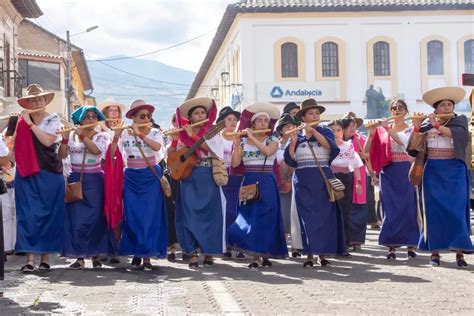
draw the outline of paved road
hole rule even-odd
[[[21,313],[50,313],[141,314],[186,314],[190,313],[235,314],[261,313],[270,314],[312,314],[316,313],[331,314],[439,314],[452,313],[474,315],[474,256],[465,257],[473,264],[464,269],[456,268],[453,253],[443,255],[441,268],[433,268],[428,265],[429,255],[423,254],[408,261],[405,252],[400,251],[397,262],[388,262],[385,258],[385,249],[376,245],[378,231],[368,230],[368,243],[360,252],[354,253],[352,258],[335,258],[331,267],[307,269],[302,268],[302,260],[277,260],[272,268],[249,271],[246,267],[249,261],[225,261],[218,259],[215,266],[192,271],[183,263],[170,263],[165,260],[153,261],[159,268],[150,272],[128,270],[128,265],[124,263],[115,268],[108,266],[99,270],[70,271],[65,268],[71,261],[56,257],[53,261],[55,269],[48,273],[23,274],[18,271],[25,257],[12,257],[7,264],[6,280],[0,286],[3,295],[0,299],[0,315],[9,315]]]

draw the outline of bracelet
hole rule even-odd
[[[438,129],[442,126],[438,123],[435,125],[434,126],[435,129]]]
[[[140,132],[139,134],[138,132],[138,137],[143,140],[146,136],[145,134],[144,136],[144,134]]]
[[[69,140],[70,139],[65,138],[67,139],[62,139],[61,142],[61,144],[67,145]]]
[[[420,132],[420,127],[415,127],[414,129],[413,127],[413,132],[417,133]]]
[[[119,137],[114,136],[112,142],[113,144],[117,144],[119,139]]]
[[[85,137],[82,133],[81,135],[78,135],[78,136],[81,141],[83,141]]]
[[[170,147],[175,148],[177,148],[178,142],[178,140],[173,140],[171,143]]]

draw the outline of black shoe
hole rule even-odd
[[[176,260],[176,254],[174,253],[169,253],[167,256],[167,260],[171,262],[177,261]]]
[[[191,255],[185,254],[187,253],[182,253],[182,260],[185,261],[189,261],[191,259]]]
[[[308,267],[312,268],[314,265],[313,261],[311,260],[309,260],[305,262],[304,261],[303,266],[304,268]]]
[[[435,256],[432,255],[430,259],[430,265],[434,267],[439,266],[440,266],[440,256],[438,255],[433,255]]]
[[[117,257],[110,257],[109,262],[109,263],[114,264],[118,264],[120,263],[120,259]]]
[[[51,268],[52,267],[48,264],[50,263],[42,262],[41,262],[38,268],[38,270],[47,271],[49,271]]]
[[[388,261],[389,260],[396,260],[396,254],[393,252],[389,252],[386,257]]]
[[[249,264],[248,267],[250,269],[257,269],[259,266],[257,262],[253,262]]]
[[[329,260],[325,259],[321,259],[320,262],[321,266],[324,267],[325,267],[331,264],[331,262]]]
[[[196,270],[199,266],[198,262],[197,261],[195,262],[191,262],[188,264],[189,268],[196,268]]]
[[[301,257],[301,252],[297,251],[293,251],[292,253],[292,257],[294,258],[298,258]]]
[[[262,262],[262,267],[270,267],[272,266],[272,262],[267,259],[264,259]]]
[[[210,265],[208,266],[212,266],[214,265],[214,261],[212,260],[204,260],[203,262],[203,266]]]
[[[246,258],[245,254],[241,252],[240,252],[236,254],[236,259],[242,260]]]
[[[141,264],[141,258],[137,257],[133,257],[131,264],[133,266],[140,266]]]
[[[407,252],[408,258],[416,258],[417,256],[416,252],[414,251],[410,251],[412,250],[408,251]]]
[[[464,260],[464,256],[462,255],[456,255],[456,260],[457,266],[461,268],[463,267],[467,267],[468,265],[466,261]]]
[[[228,251],[224,253],[223,256],[224,259],[228,259],[232,258],[232,254],[231,251]]]
[[[74,263],[69,266],[69,269],[74,270],[84,269],[85,264],[83,260],[77,259]]]
[[[100,268],[102,267],[102,263],[98,260],[93,260],[92,263],[93,268],[96,269]]]
[[[30,264],[28,264],[24,265],[21,269],[21,271],[24,273],[29,273],[34,272],[35,268],[34,266]]]
[[[144,262],[143,265],[144,270],[147,271],[152,271],[153,269],[153,267],[151,263],[149,262]]]

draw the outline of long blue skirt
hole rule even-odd
[[[280,207],[279,193],[274,175],[269,173],[250,172],[245,174],[243,185],[255,184],[258,180],[261,194],[261,199],[257,201],[239,205],[238,210],[238,215],[236,221],[229,227],[228,236],[229,245],[234,249],[238,249],[249,254],[258,256],[282,258],[287,256],[288,252],[284,232],[283,224]]]
[[[167,224],[166,213],[163,194],[161,188],[160,182],[149,168],[134,169],[132,168],[126,168],[124,174],[124,188],[123,192],[124,208],[124,219],[122,225],[122,237],[120,245],[120,255],[133,255],[137,257],[146,257],[156,256],[160,258],[166,257],[167,251]],[[161,168],[156,165],[154,167],[157,173],[161,176],[162,172]]]
[[[234,223],[237,216],[237,209],[239,198],[239,191],[242,179],[242,175],[229,175],[228,184],[222,187],[222,190],[225,196],[226,202],[226,229],[233,223]]]
[[[411,185],[408,179],[408,175],[411,163],[407,161],[405,162],[396,162],[384,167],[380,175],[380,187],[381,199],[383,207],[383,222],[379,238],[379,244],[390,247],[405,246],[416,247],[420,236],[420,230],[418,226],[417,215],[417,201],[415,187]]]
[[[452,159],[448,160],[428,160],[424,169],[422,186],[423,190],[424,218],[424,225],[422,233],[420,237],[418,247],[422,250],[431,251],[454,250],[462,250],[470,252],[474,250],[470,237],[470,219],[469,214],[470,210],[469,197],[469,177],[465,163],[457,159]]]
[[[15,249],[16,252],[36,253],[61,253],[63,247],[64,237],[64,210],[65,206],[64,199],[65,184],[63,175],[41,170],[37,175],[26,177],[22,177],[17,173],[15,179],[15,199],[17,215],[17,237]]]
[[[338,173],[334,175],[340,179],[345,186],[344,194],[344,198],[340,199],[339,202],[343,212],[344,226],[344,230],[346,242],[347,245],[356,245],[365,243],[368,212],[366,204],[355,204],[352,202],[353,198],[353,172],[349,173]]]
[[[329,198],[324,181],[318,168],[305,168],[303,169],[296,169],[294,179],[295,196],[298,215],[300,220],[303,245],[303,251],[305,254],[324,255],[342,255],[346,253],[346,247],[344,234],[343,215],[338,203],[334,203],[329,202]],[[332,173],[330,169],[326,167],[323,169],[328,177],[332,177]]]
[[[106,221],[104,214],[104,177],[103,173],[85,173],[82,180],[83,200],[70,203],[66,203],[65,216],[65,234],[63,255],[67,257],[87,257],[108,254],[108,231]],[[73,172],[69,177],[68,182],[74,182],[79,181],[80,173]]]
[[[190,254],[199,249],[203,255],[222,255],[225,251],[225,207],[226,203],[224,195],[220,187],[215,184],[210,167],[196,166],[193,170],[190,177],[180,182],[179,194],[177,198],[176,219],[176,230],[179,243],[185,253]]]

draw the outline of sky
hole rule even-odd
[[[99,28],[88,33],[80,34],[71,37],[71,42],[84,50],[87,59],[97,59],[120,55],[132,56],[168,47],[204,35],[199,38],[186,44],[140,58],[155,60],[176,67],[197,72],[205,56],[227,5],[238,0],[141,0],[137,1],[125,0],[36,0],[45,15],[32,21],[65,39],[67,29],[72,34],[78,33],[98,24]]]

